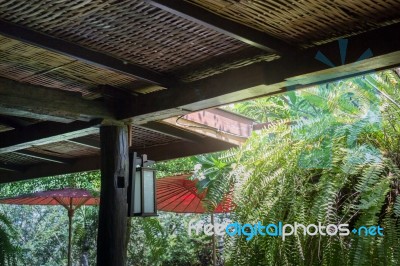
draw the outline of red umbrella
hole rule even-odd
[[[178,175],[180,176],[175,176],[157,179],[157,210],[179,213],[208,213],[204,206],[205,202],[204,199],[208,190],[205,190],[201,193],[199,193],[196,187],[198,180],[187,180],[192,175]],[[211,214],[211,222],[214,226],[214,213],[227,213],[232,211],[235,206],[232,200],[232,195],[228,193],[216,207]],[[215,236],[213,234],[213,262],[216,266]]]
[[[204,200],[207,190],[199,193],[196,187],[198,180],[187,180],[192,175],[178,175],[180,176],[175,176],[163,178],[157,180],[157,210],[179,213],[208,213],[204,206],[206,202]],[[227,213],[232,211],[234,207],[232,200],[231,194],[228,194],[216,207],[212,213]]]
[[[100,201],[98,197],[91,196],[91,193],[84,189],[63,188],[65,189],[62,189],[45,191],[22,195],[20,196],[0,199],[0,203],[6,204],[27,205],[61,205],[66,208],[68,212],[69,222],[69,231],[68,254],[68,265],[71,265],[71,251],[72,229],[72,220],[75,210],[79,208],[83,205],[98,205]]]

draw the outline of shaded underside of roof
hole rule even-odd
[[[35,0],[31,1],[7,1],[0,4],[0,17],[5,20],[28,27],[34,30],[108,54],[128,62],[133,63],[161,72],[170,72],[185,65],[223,54],[228,54],[240,51],[248,46],[240,42],[187,20],[181,18],[152,6],[143,1],[104,1],[100,0],[88,1],[73,0],[69,1],[46,1]]]
[[[0,140],[0,177],[11,172],[20,177],[26,173],[30,178],[50,174],[57,174],[86,169],[84,164],[90,164],[90,169],[98,169],[100,147],[99,126],[109,123],[135,123],[131,128],[132,150],[150,153],[159,158],[170,159],[170,150],[177,157],[226,149],[241,143],[252,129],[253,121],[227,114],[200,112],[188,116],[183,124],[184,115],[235,101],[281,92],[290,78],[327,70],[320,62],[314,63],[315,51],[325,44],[326,57],[337,54],[337,46],[328,42],[344,37],[400,25],[400,2],[392,0],[383,1],[371,0],[348,1],[308,0],[301,1],[245,0],[190,0],[184,1],[144,0],[60,0],[0,1],[0,67],[1,87],[0,96],[4,96],[0,106],[0,133],[11,138],[14,132],[26,141],[22,147],[18,141]],[[379,55],[395,54],[381,59],[385,63],[368,66],[367,70],[389,67],[398,62],[396,42],[387,37],[399,32],[384,31],[372,36],[385,36],[385,43],[374,39]],[[43,130],[40,125],[49,125],[49,132],[55,128],[54,135],[36,134],[38,140],[33,141],[25,136],[34,133],[29,129]],[[354,57],[359,57],[365,50],[363,38],[357,39],[354,46],[349,45]],[[45,171],[51,165],[46,163],[55,163],[54,171]],[[49,96],[52,105],[41,98]],[[29,37],[17,30],[23,28]],[[6,99],[14,100],[11,107]],[[351,59],[344,63],[356,61]]]
[[[32,152],[38,156],[43,155],[54,156],[55,158],[66,159],[71,159],[71,160],[83,157],[100,155],[100,134],[91,134],[78,139],[74,139],[55,142],[43,145],[31,147],[25,150]],[[180,138],[165,135],[160,133],[136,126],[132,126],[131,135],[132,133],[132,149],[142,149],[159,145],[164,145],[181,141]],[[18,166],[28,166],[46,162],[46,160],[38,157],[34,157],[28,154],[19,153],[18,151],[12,152],[0,154],[0,162],[2,162],[4,167],[9,166],[18,168]],[[10,171],[0,167],[0,172]],[[91,146],[85,144],[85,140],[91,143]],[[8,128],[9,130],[13,128]]]
[[[18,41],[0,35],[0,76],[26,83],[81,93],[84,98],[97,98],[99,93],[98,86],[105,84],[129,90],[135,90],[136,79],[120,73],[97,67],[81,61]]]
[[[193,155],[198,151],[211,152],[230,148],[238,145],[238,137],[229,140],[229,136],[234,133],[229,132],[229,123],[232,123],[234,132],[239,132],[235,122],[251,130],[253,120],[222,110],[211,110],[192,114],[179,119],[186,123],[192,121],[190,126],[183,127],[167,122],[162,123],[158,122],[148,125],[141,126],[131,125],[129,130],[130,150],[141,153],[149,154],[152,159],[163,160],[168,159],[170,155],[178,157]],[[38,177],[36,173],[53,169],[57,169],[54,175],[59,174],[75,165],[79,165],[76,171],[89,170],[95,170],[99,165],[100,157],[101,140],[98,127],[93,129],[91,134],[87,134],[81,137],[67,138],[57,138],[46,143],[39,142],[30,144],[24,147],[6,151],[0,149],[0,183],[5,176],[16,175],[25,180],[27,171],[29,176],[29,169],[36,169],[30,175]],[[39,126],[46,121],[29,119],[18,121],[26,123],[27,127]],[[217,136],[211,137],[207,134],[198,133],[190,127],[205,129],[210,132],[219,132]],[[8,126],[3,126],[5,132],[18,132],[21,128],[17,124],[15,128]],[[219,117],[217,124],[210,124],[210,118],[213,114]],[[0,124],[13,121],[13,118],[4,119],[1,115]],[[247,134],[240,138],[242,143],[250,133],[246,131]],[[0,146],[4,148],[4,142],[0,138]],[[196,122],[192,119],[197,118],[201,120]],[[227,136],[223,137],[225,129]]]
[[[291,43],[295,43],[300,46],[308,46],[323,43],[394,23],[399,22],[398,10],[400,7],[399,1],[395,0],[382,1],[376,0],[366,0],[354,1],[342,0],[338,1],[314,0],[299,1],[295,0],[284,1],[266,0],[239,1],[229,0],[185,0],[188,2],[194,3],[219,15],[237,21]]]
[[[0,18],[6,21],[109,55],[122,61],[140,66],[150,70],[168,74],[187,82],[193,81],[247,65],[259,62],[267,62],[279,58],[277,54],[267,53],[214,30],[156,7],[144,1],[82,1],[78,0],[66,1],[51,1],[34,0],[30,1],[0,1]],[[190,2],[221,16],[271,35],[296,47],[304,47],[321,43],[391,24],[400,21],[399,16],[400,3],[396,1],[375,1],[371,0],[353,1],[288,1],[284,2],[260,1],[191,0]],[[0,36],[0,76],[20,81],[48,87],[80,92],[87,98],[100,98],[98,85],[109,85],[124,89],[130,92],[148,93],[162,89],[122,73],[106,69],[2,36]]]

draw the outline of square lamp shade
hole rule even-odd
[[[156,171],[152,168],[154,161],[147,160],[147,155],[138,156],[136,152],[130,154],[129,163],[129,177],[128,200],[128,217],[137,216],[147,217],[150,216],[157,216],[156,199]]]

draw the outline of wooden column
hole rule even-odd
[[[126,252],[125,248],[127,209],[127,188],[129,155],[128,154],[128,138],[126,126],[102,126],[100,129],[101,145],[101,194],[99,216],[99,222],[97,246],[97,266],[125,266],[126,262]]]

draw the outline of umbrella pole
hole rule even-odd
[[[212,243],[213,259],[213,266],[216,266],[217,265],[216,260],[216,238],[215,233],[216,231],[214,225],[214,215],[215,214],[211,213],[211,223],[213,227],[214,232],[212,236]]]
[[[69,228],[68,245],[68,266],[70,266],[72,265],[71,256],[72,237],[72,219],[74,215],[74,209],[72,209],[72,205],[70,209],[68,209],[69,224]]]

